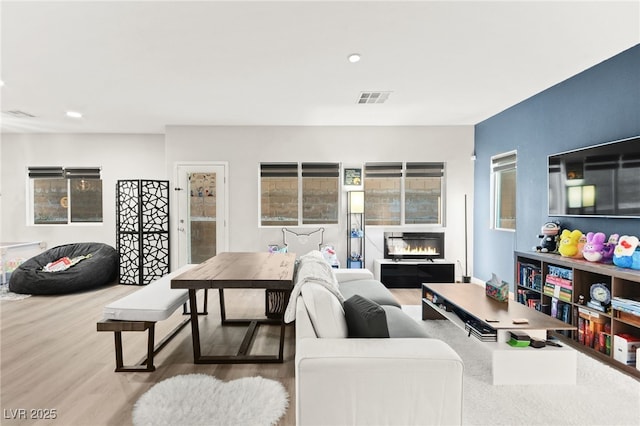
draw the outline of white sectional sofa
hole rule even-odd
[[[459,356],[444,341],[428,338],[422,326],[403,312],[389,291],[366,270],[334,270],[323,268],[314,252],[301,257],[297,272],[296,284],[285,317],[290,322],[295,315],[296,345],[295,370],[296,394],[296,422],[298,426],[317,425],[452,425],[461,424],[462,406],[462,382],[463,364]],[[348,325],[345,310],[352,313],[351,303],[353,294],[364,296],[367,301],[376,301],[385,312],[389,337],[350,338],[352,318]],[[372,307],[376,311],[379,315],[380,307]],[[330,285],[337,285],[337,292]]]

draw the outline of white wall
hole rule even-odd
[[[446,242],[446,258],[464,265],[464,193],[468,194],[470,207],[473,200],[473,162],[469,160],[473,147],[473,126],[431,127],[296,127],[168,126],[166,135],[84,134],[3,134],[0,147],[0,190],[2,202],[0,238],[3,242],[43,240],[50,246],[79,241],[97,241],[115,245],[115,187],[117,179],[173,179],[175,162],[225,161],[229,163],[229,249],[238,251],[265,250],[268,243],[282,242],[281,228],[259,228],[258,211],[259,162],[306,161],[332,161],[354,166],[370,161],[444,161],[447,167]],[[95,226],[26,226],[26,167],[39,165],[84,166],[101,166],[103,175],[104,224]],[[325,226],[325,242],[335,245],[342,263],[346,260],[346,194],[343,199],[340,225]],[[382,258],[382,234],[387,227],[367,227],[367,268],[372,269],[373,258]],[[177,258],[176,246],[172,245],[174,264]],[[457,266],[455,275],[460,276],[463,271]],[[172,219],[177,215],[173,213],[177,205],[172,203]],[[425,230],[424,226],[405,229]],[[469,271],[473,267],[469,258]],[[472,223],[468,233],[472,235]]]
[[[120,179],[167,179],[166,172],[164,135],[82,134],[3,134],[0,148],[1,176],[0,185],[2,200],[0,239],[4,242],[20,242],[42,240],[50,247],[73,242],[94,241],[106,243],[115,247],[115,195],[116,181]],[[103,182],[103,223],[99,225],[50,225],[26,226],[26,168],[30,166],[101,166]]]
[[[176,162],[222,161],[229,163],[229,251],[264,251],[269,243],[282,242],[281,228],[263,228],[259,226],[258,201],[259,162],[322,161],[338,162],[351,166],[370,161],[442,161],[446,163],[446,238],[445,247],[447,259],[464,265],[464,194],[468,194],[470,207],[473,201],[473,163],[471,159],[474,140],[474,126],[420,127],[362,127],[356,126],[334,127],[296,127],[170,126],[166,128],[167,176],[173,176]],[[344,193],[340,225],[325,226],[325,242],[336,246],[340,260],[344,265],[346,258],[346,196]],[[389,227],[367,227],[366,265],[371,270],[373,259],[383,257],[382,249],[383,231]],[[458,265],[455,275],[459,276],[464,272]],[[471,223],[468,234],[472,235]],[[316,227],[299,228],[311,230]],[[426,228],[413,227],[406,230]],[[474,243],[469,239],[469,248]]]

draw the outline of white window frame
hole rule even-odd
[[[340,213],[341,211],[341,193],[342,187],[341,182],[342,166],[339,162],[321,161],[302,161],[298,162],[264,162],[259,163],[258,180],[258,226],[262,228],[295,227],[326,227],[339,226],[341,219]],[[297,211],[297,224],[275,225],[270,224],[264,225],[262,219],[262,165],[293,164],[297,163],[297,180],[298,184]],[[303,198],[303,164],[333,165],[337,165],[337,195],[337,207],[338,215],[335,223],[304,223]]]
[[[62,226],[69,227],[102,226],[104,222],[104,200],[102,203],[101,221],[89,222],[90,221],[82,222],[72,221],[71,212],[71,181],[76,178],[77,174],[86,171],[98,174],[91,179],[100,179],[102,187],[102,195],[104,198],[104,183],[101,173],[101,167],[66,167],[59,166],[45,167],[33,166],[26,169],[26,225],[36,227],[51,226],[58,227]],[[69,197],[69,203],[66,208],[67,212],[67,219],[66,223],[35,223],[34,215],[35,211],[34,198],[35,194],[34,181],[37,179],[48,179],[46,178],[59,179],[66,179],[67,185],[67,197]],[[59,171],[60,175],[52,176],[51,172],[57,173]]]
[[[400,211],[399,224],[377,224],[375,225],[367,223],[366,227],[400,227],[409,226],[419,228],[442,228],[446,226],[446,174],[447,164],[443,161],[409,161],[387,162],[374,162],[365,163],[363,173],[362,186],[365,191],[365,201],[366,199],[365,180],[373,176],[367,176],[367,164],[375,166],[394,165],[398,163],[402,166],[395,170],[399,173],[400,183]],[[428,168],[437,165],[442,174],[440,178],[440,194],[439,217],[439,223],[406,223],[406,181],[407,177],[412,177],[412,172],[408,171],[419,165],[423,165]],[[409,163],[413,167],[406,167]]]

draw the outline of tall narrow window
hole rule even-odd
[[[444,179],[444,163],[406,163],[405,186],[404,192],[405,196],[405,224],[436,224],[443,225],[442,199]]]
[[[496,229],[516,230],[516,173],[517,153],[514,151],[507,153],[495,156],[491,158],[491,165],[493,208],[493,227]]]
[[[365,218],[366,225],[401,225],[401,197],[402,165],[401,161],[392,163],[366,163],[364,174],[365,206],[366,215]]]
[[[268,164],[261,164],[261,179],[260,183],[261,191],[261,225],[266,226],[275,225],[279,226],[292,225],[298,225],[298,163],[270,163]]]
[[[338,219],[339,186],[340,168],[338,163],[302,163],[302,224],[338,224]]]
[[[99,223],[103,221],[102,202],[102,184],[100,168],[73,168],[51,167],[29,167],[28,172],[30,183],[29,208],[33,224]]]

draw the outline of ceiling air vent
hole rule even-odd
[[[376,92],[361,92],[359,97],[357,101],[358,104],[380,104],[385,102],[388,98],[391,93],[390,91],[380,91]]]
[[[9,115],[13,117],[20,118],[35,118],[35,115],[22,111],[18,110],[11,110],[9,111],[5,111],[4,114]]]

